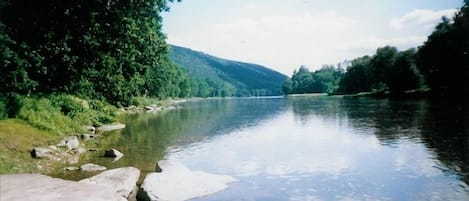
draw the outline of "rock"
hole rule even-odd
[[[104,125],[97,128],[97,131],[102,132],[106,132],[114,130],[124,129],[127,126],[124,124],[111,124],[107,125]]]
[[[62,147],[67,147],[70,151],[70,149],[74,149],[78,148],[80,143],[79,142],[77,137],[75,136],[70,136],[66,137],[57,144],[57,146]]]
[[[22,201],[64,201],[62,200],[71,201],[127,201],[125,199],[114,192],[114,189],[91,184],[77,182],[58,179],[43,175],[37,174],[16,174],[12,175],[0,175],[0,200],[11,201],[21,200]]]
[[[80,169],[79,167],[65,167],[64,170],[69,171],[76,171]]]
[[[96,171],[102,171],[108,169],[105,167],[94,164],[89,163],[87,164],[81,165],[80,168],[81,171],[89,171],[87,172]]]
[[[94,134],[96,132],[96,128],[92,126],[84,126],[85,133],[86,132],[90,132],[88,133]]]
[[[55,159],[54,151],[50,149],[41,147],[36,147],[35,149],[34,147],[30,153],[33,158],[40,158]]]
[[[59,150],[58,149],[57,146],[51,145],[47,147],[50,148],[48,149],[55,151]]]
[[[146,106],[143,108],[147,111],[152,111],[154,108],[150,106]]]
[[[136,190],[136,185],[140,175],[140,171],[136,168],[132,167],[128,167],[126,168],[121,168],[105,171],[95,176],[79,181],[79,183],[83,183],[92,184],[103,186],[111,189],[117,194],[127,199],[136,199],[134,198],[129,198]]]
[[[114,161],[116,161],[123,157],[123,154],[119,151],[115,149],[109,149],[105,151],[104,157],[114,158]]]
[[[86,141],[90,139],[91,137],[91,135],[89,134],[82,134],[81,137],[81,139]]]
[[[92,139],[96,138],[96,135],[92,134],[82,134],[81,137],[81,139],[86,141]]]
[[[74,153],[77,154],[83,154],[87,151],[85,150],[87,149],[80,147],[76,149],[73,149]]]
[[[215,193],[228,187],[227,184],[236,181],[236,179],[230,176],[219,175],[211,174],[199,171],[192,171],[188,169],[181,164],[176,162],[164,161],[158,162],[158,166],[163,170],[161,173],[149,173],[144,180],[138,195],[138,199],[155,201],[158,200],[165,200],[178,201],[187,200]]]

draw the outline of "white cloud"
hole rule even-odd
[[[407,49],[420,46],[428,38],[425,36],[411,36],[409,37],[385,38],[372,37],[368,38],[363,38],[351,41],[352,42],[345,43],[342,47],[338,48],[341,51],[359,54],[356,56],[362,56],[366,54],[373,53],[377,48],[382,47],[387,45],[396,47],[401,50]]]
[[[400,17],[392,19],[390,23],[390,26],[395,29],[400,30],[404,29],[408,27],[412,27],[417,26],[427,28],[433,28],[440,21],[443,16],[450,18],[454,15],[457,10],[455,9],[447,9],[435,11],[431,10],[420,9],[419,8]]]
[[[247,17],[239,18],[209,26],[201,26],[198,30],[194,30],[189,33],[178,33],[169,35],[168,39],[170,43],[179,44],[225,58],[252,62],[269,66],[274,67],[284,73],[290,74],[292,68],[296,68],[303,64],[310,64],[306,62],[316,59],[335,61],[337,56],[333,50],[326,51],[322,47],[328,46],[331,47],[337,46],[346,39],[344,37],[345,33],[350,31],[356,23],[354,19],[341,15],[334,11],[331,11],[320,14],[312,14],[308,13],[292,15],[272,15],[257,17]],[[256,7],[251,4],[250,8]]]

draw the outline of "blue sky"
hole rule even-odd
[[[301,65],[305,65],[312,70],[318,69],[324,64],[336,64],[347,59],[351,59],[361,56],[374,53],[377,47],[392,45],[402,49],[421,46],[443,15],[452,16],[458,7],[462,6],[464,0],[306,0],[184,0],[180,3],[171,3],[171,11],[163,14],[163,30],[167,36],[169,43],[186,47],[224,58],[259,64],[272,68],[288,75]]]

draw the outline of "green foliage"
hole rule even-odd
[[[394,47],[387,46],[382,48],[378,48],[375,55],[371,56],[366,56],[352,60],[342,80],[340,81],[339,86],[338,93],[347,94],[353,94],[361,92],[378,92],[389,91],[393,94],[402,94],[409,90],[418,89],[424,86],[423,78],[416,66],[416,53],[415,49],[412,49],[400,52]]]
[[[310,72],[306,67],[302,66],[297,70],[295,70],[293,74],[291,79],[287,79],[284,83],[282,89],[285,94],[293,94],[316,93],[334,93],[338,88],[339,82],[343,75],[343,71],[339,65],[339,67],[329,66],[325,65],[321,69],[314,72]]]
[[[216,96],[220,97],[231,96],[254,96],[277,95],[281,95],[282,82],[286,79],[286,76],[265,67],[257,65],[227,60],[222,59],[188,49],[176,46],[170,46],[170,59],[175,63],[185,69],[191,78],[186,84],[190,84],[190,95],[200,97],[209,97]]]
[[[186,96],[188,89],[179,89],[189,85],[185,83],[185,74],[181,71],[166,58],[167,48],[164,35],[161,31],[161,20],[160,12],[168,10],[167,0],[138,0],[134,1],[112,0],[99,0],[93,1],[79,0],[75,1],[65,0],[38,1],[32,0],[3,1],[0,5],[0,73],[1,93],[17,93],[21,95],[63,93],[73,94],[91,98],[104,99],[116,105],[127,105],[133,97],[145,95],[163,97],[171,97]],[[154,72],[149,77],[147,72]],[[153,83],[153,78],[160,80]]]
[[[0,95],[0,120],[4,119],[8,117],[7,107],[6,103],[7,105],[7,99],[4,97]]]
[[[55,133],[72,133],[77,132],[81,130],[80,125],[69,117],[62,114],[59,108],[53,106],[50,100],[46,98],[25,98],[23,106],[17,115],[17,117],[24,120],[34,127],[45,130],[51,131]]]
[[[106,123],[111,123],[117,121],[117,109],[113,106],[105,102],[97,100],[87,100],[69,95],[59,94],[45,97],[35,98],[22,98],[21,102],[24,102],[16,115],[17,118],[25,120],[29,124],[37,128],[60,134],[71,133],[77,133],[82,132],[82,125],[90,125],[99,126]]]
[[[379,91],[388,90],[393,94],[402,94],[409,90],[420,89],[427,89],[427,84],[431,89],[433,96],[447,98],[455,98],[466,97],[469,92],[469,8],[468,1],[464,1],[464,5],[456,15],[453,20],[443,17],[441,23],[437,25],[433,33],[429,36],[427,41],[418,50],[412,49],[400,52],[396,48],[387,46],[377,50],[376,54],[371,57],[364,57],[353,60],[340,84],[339,93],[344,93],[348,94],[369,91]]]
[[[456,14],[452,21],[447,18],[443,18],[441,23],[437,25],[433,33],[428,38],[422,47],[419,48],[418,55],[418,67],[424,76],[428,85],[431,89],[433,95],[442,98],[447,98],[466,97],[469,93],[469,86],[468,82],[469,78],[469,6],[466,0],[463,7]]]

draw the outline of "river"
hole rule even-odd
[[[155,171],[156,161],[163,159],[179,161],[190,169],[236,177],[238,181],[230,184],[228,189],[210,196],[194,199],[199,201],[216,200],[277,200],[302,201],[325,200],[469,200],[469,108],[467,104],[421,100],[397,100],[343,97],[311,96],[290,97],[211,99],[184,103],[182,109],[153,114],[137,114],[127,116],[125,129],[110,136],[107,143],[123,152],[125,156],[116,162],[91,155],[85,160],[109,167],[133,166],[142,170],[143,174]]]

